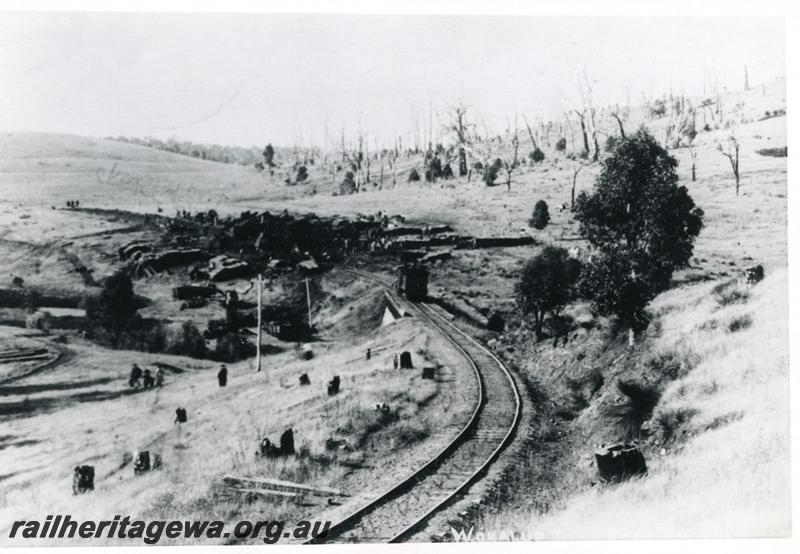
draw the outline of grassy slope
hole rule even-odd
[[[756,287],[737,286],[749,298],[723,306],[709,284],[678,289],[661,296],[652,306],[660,320],[660,334],[646,345],[655,354],[680,352],[684,376],[665,384],[662,396],[651,421],[652,436],[644,442],[650,475],[616,486],[590,486],[587,481],[594,478],[590,453],[582,454],[584,481],[578,494],[562,503],[562,509],[534,518],[528,525],[528,533],[543,539],[787,536],[790,531],[790,501],[789,428],[787,272],[780,269]],[[752,321],[737,331],[735,321]]]

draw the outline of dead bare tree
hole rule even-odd
[[[470,141],[470,129],[475,126],[468,123],[466,118],[468,107],[461,101],[456,105],[449,108],[451,119],[449,123],[446,127],[446,130],[452,133],[456,139],[456,146],[458,149],[459,171],[459,176],[464,176],[469,174],[467,159],[467,147]]]
[[[740,186],[739,157],[740,145],[735,135],[732,133],[727,142],[727,149],[723,148],[722,144],[718,144],[718,149],[724,156],[728,158],[735,178],[736,194],[738,197]]]
[[[578,117],[581,129],[583,140],[584,151],[586,156],[588,156],[590,150],[589,145],[587,129],[586,124],[586,112],[585,108],[581,110],[574,109],[573,111]]]
[[[576,162],[573,166],[573,175],[571,191],[571,202],[570,206],[571,212],[575,210],[576,183],[578,175],[583,168],[582,164]]]
[[[615,119],[619,127],[620,134],[620,138],[625,139],[626,137],[622,118],[625,116],[625,113],[621,111],[617,104],[610,112],[611,117]]]
[[[693,139],[687,142],[687,148],[690,155],[691,161],[692,162],[691,167],[692,182],[696,182],[696,160],[697,154],[693,143]]]
[[[527,131],[531,140],[534,151],[538,148],[536,140],[530,124],[526,116],[524,115],[523,114],[523,119],[525,123]]]
[[[501,159],[503,167],[506,173],[506,184],[510,192],[511,188],[512,174],[518,165],[519,136],[518,117],[515,113],[513,128],[512,129],[509,121],[509,133],[511,136],[511,151],[508,153]]]

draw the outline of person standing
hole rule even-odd
[[[227,383],[227,375],[228,371],[226,365],[223,363],[217,375],[220,388],[221,387],[225,387]]]

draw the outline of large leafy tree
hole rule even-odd
[[[584,273],[581,290],[591,297],[599,313],[618,315],[633,328],[642,327],[644,307],[660,292],[668,288],[673,271],[687,266],[692,255],[694,242],[703,226],[703,211],[695,205],[686,188],[678,185],[677,162],[642,126],[635,134],[619,141],[612,154],[605,160],[592,194],[582,193],[577,199],[575,213],[580,225],[580,232],[598,251]]]
[[[516,285],[516,295],[518,305],[524,315],[532,317],[537,338],[541,336],[542,328],[546,315],[558,313],[569,301],[572,297],[575,285],[580,274],[580,265],[578,261],[569,257],[568,252],[562,248],[551,246],[547,246],[538,254],[529,260],[524,267],[520,279]]]

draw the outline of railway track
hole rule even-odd
[[[481,478],[500,453],[512,440],[520,418],[521,402],[517,387],[507,367],[490,351],[450,322],[440,307],[424,303],[414,303],[415,312],[441,333],[462,355],[474,372],[478,383],[479,400],[469,422],[447,446],[421,468],[332,526],[325,535],[315,538],[309,543],[356,542],[382,543],[403,542],[418,532],[432,516],[453,503]],[[354,275],[380,283],[391,296],[392,281],[361,271],[351,270]]]

